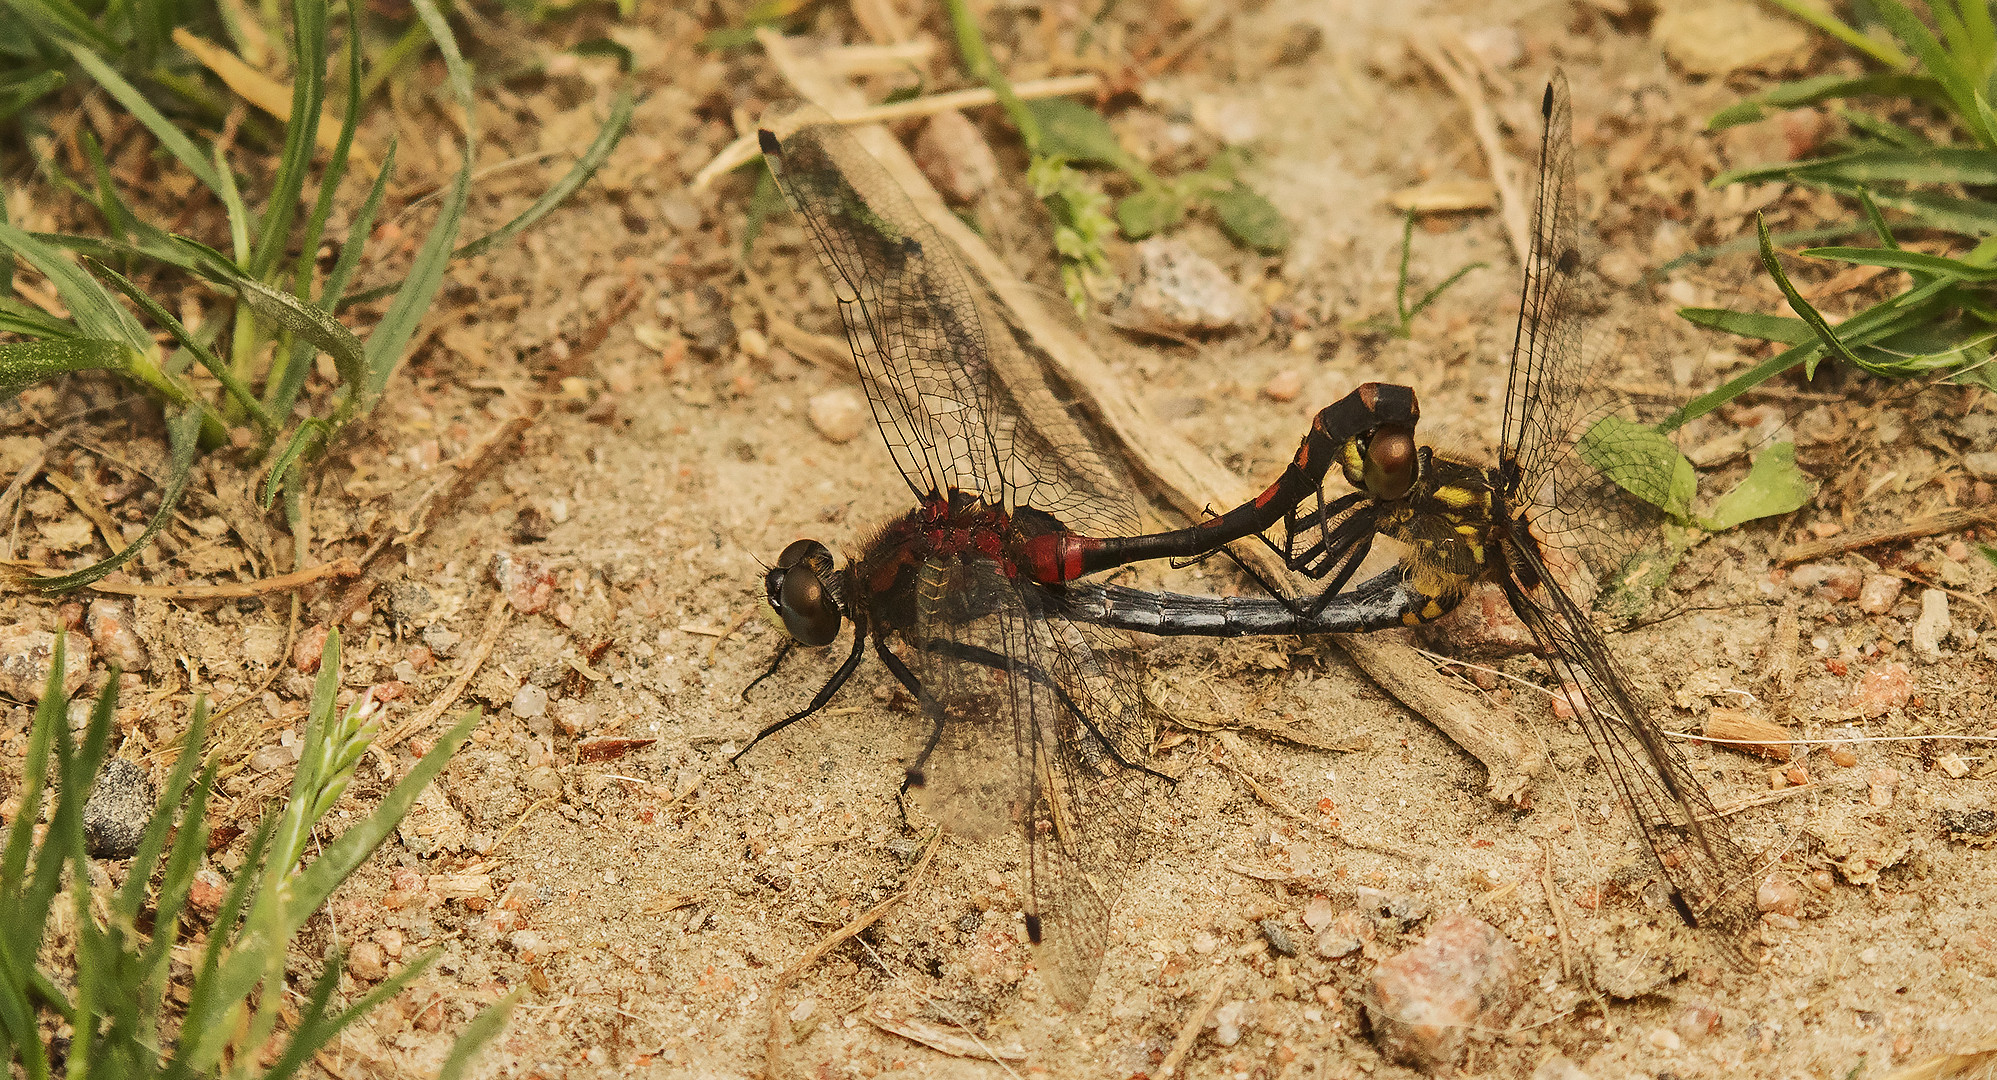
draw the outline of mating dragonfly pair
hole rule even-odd
[[[1747,859],[1575,598],[1573,572],[1617,569],[1657,522],[1654,510],[1625,491],[1642,467],[1615,446],[1614,405],[1582,360],[1570,102],[1558,75],[1546,89],[1538,192],[1497,467],[1455,461],[1416,444],[1417,396],[1407,387],[1369,383],[1318,414],[1283,476],[1253,501],[1184,529],[1138,536],[1129,488],[1062,403],[994,294],[851,137],[827,121],[760,136],[763,154],[833,274],[842,318],[881,432],[919,505],[881,531],[843,568],[817,540],[793,542],[766,573],[767,598],[791,636],[763,676],[773,673],[794,645],[829,646],[850,621],[854,639],[844,662],[804,708],[763,729],[743,751],[824,707],[858,668],[868,643],[927,718],[927,740],[907,769],[908,785],[942,822],[973,837],[1017,831],[1026,841],[1025,922],[1044,976],[1063,1002],[1085,1002],[1103,956],[1112,883],[1139,852],[1141,795],[1164,777],[1147,766],[1154,729],[1125,633],[1222,636],[1362,632],[1435,620],[1456,606],[1476,581],[1495,582],[1542,647],[1552,673],[1658,863],[1683,920],[1735,932],[1747,921]],[[1267,543],[1292,571],[1326,583],[1316,596],[1208,597],[1140,590],[1082,579],[1138,560],[1202,558],[1248,537]],[[1396,567],[1346,589],[1378,536],[1406,545]],[[1353,491],[1337,496],[1325,488],[1333,465]]]

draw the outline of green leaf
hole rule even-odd
[[[0,294],[0,331],[38,338],[77,337],[76,327],[54,317],[39,308],[8,295]]]
[[[1677,312],[1680,316],[1697,325],[1747,337],[1793,345],[1817,340],[1813,331],[1802,320],[1791,317],[1734,311],[1729,309],[1682,308]]]
[[[1696,472],[1674,444],[1655,428],[1612,415],[1604,417],[1589,428],[1576,445],[1582,460],[1633,496],[1664,511],[1673,520],[1682,524],[1689,519],[1691,501],[1696,492]]]
[[[245,263],[246,272],[261,281],[272,275],[291,240],[290,225],[297,212],[316,144],[321,117],[328,31],[328,6],[325,0],[294,0],[292,7],[292,95],[278,170],[270,188],[262,218],[258,221],[254,246]]]
[[[1967,148],[1926,147],[1917,149],[1873,149],[1798,162],[1781,163],[1729,171],[1715,178],[1708,186],[1718,187],[1737,182],[1756,182],[1775,179],[1848,185],[1870,185],[1882,182],[1988,184],[1997,183],[1997,151]]]
[[[246,305],[263,318],[307,339],[333,358],[344,382],[357,386],[363,383],[367,372],[364,345],[342,322],[321,307],[301,300],[288,291],[277,289],[236,272],[205,274],[210,278],[233,289]]]
[[[152,340],[137,321],[105,287],[50,245],[9,224],[0,223],[0,246],[11,250],[49,279],[83,336],[119,342],[135,351],[143,352],[151,348]]]
[[[1275,254],[1286,250],[1291,240],[1290,226],[1273,204],[1260,194],[1244,184],[1238,184],[1232,188],[1212,193],[1209,198],[1217,213],[1223,228],[1236,242],[1264,254]]]
[[[1102,116],[1087,106],[1067,98],[1048,98],[1025,102],[1041,127],[1040,153],[1045,156],[1065,159],[1070,162],[1100,164],[1134,172],[1145,168],[1120,145],[1112,128]]]
[[[1168,229],[1177,224],[1184,217],[1185,205],[1165,188],[1138,191],[1119,201],[1114,211],[1120,230],[1129,239],[1140,240]]]
[[[1736,125],[1760,120],[1768,109],[1789,109],[1836,99],[1865,96],[1941,100],[1944,96],[1938,83],[1927,76],[1885,73],[1854,77],[1827,75],[1788,82],[1765,90],[1721,111],[1708,121],[1707,130],[1713,132]]]
[[[1799,254],[1808,257],[1832,259],[1863,265],[1871,265],[1934,275],[1972,282],[1997,281],[1997,267],[1978,266],[1959,260],[1901,249],[1844,247],[1822,247],[1802,250]]]
[[[80,67],[135,118],[139,120],[188,171],[219,196],[224,186],[209,160],[182,131],[175,126],[134,87],[88,48],[78,43],[66,43],[67,50]]]
[[[417,14],[435,41],[445,63],[448,86],[463,111],[467,127],[461,165],[427,238],[413,260],[408,277],[365,342],[368,377],[348,398],[342,418],[369,413],[402,358],[402,352],[440,288],[469,195],[478,142],[476,127],[477,106],[472,91],[471,73],[444,18],[432,0],[412,0]]]
[[[1757,212],[1756,218],[1761,260],[1763,265],[1784,295],[1792,309],[1814,330],[1826,349],[1856,366],[1861,366],[1846,344],[1816,309],[1800,293],[1792,284],[1776,258],[1764,217]]]
[[[1753,463],[1746,477],[1733,489],[1714,503],[1711,515],[1698,520],[1699,527],[1709,532],[1722,531],[1748,521],[1790,513],[1808,504],[1814,497],[1818,485],[1797,465],[1794,442],[1784,441],[1768,447]]]
[[[10,396],[27,386],[63,374],[86,370],[108,370],[127,372],[132,368],[132,351],[122,343],[91,338],[67,337],[25,342],[0,344],[0,395]]]

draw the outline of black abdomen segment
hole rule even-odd
[[[1325,476],[1349,442],[1389,423],[1413,430],[1420,411],[1412,388],[1392,384],[1368,383],[1317,413],[1294,458],[1277,481],[1253,500],[1188,528],[1133,537],[1097,538],[1060,534],[1037,538],[1025,546],[1024,560],[1032,577],[1046,584],[1072,581],[1106,569],[1158,558],[1192,558],[1211,554],[1223,545],[1262,532],[1282,520],[1312,494],[1321,492]]]
[[[1315,616],[1294,612],[1279,599],[1268,597],[1214,597],[1130,589],[1124,586],[1088,584],[1067,586],[1064,599],[1069,617],[1077,621],[1160,636],[1237,637],[1255,635],[1307,635],[1327,633],[1360,633],[1406,625],[1416,620],[1429,601],[1395,567],[1339,595]]]

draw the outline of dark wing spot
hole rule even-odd
[[[1542,109],[1542,114],[1543,118],[1550,117],[1552,109],[1554,89],[1553,85],[1550,81],[1543,94]]]
[[[905,258],[917,258],[921,256],[923,251],[921,243],[913,237],[905,236],[901,238],[902,252]]]
[[[1556,267],[1560,273],[1572,273],[1578,268],[1580,260],[1579,251],[1571,246],[1562,250],[1556,261]]]
[[[1038,945],[1042,939],[1042,932],[1039,914],[1029,913],[1025,915],[1026,926],[1030,942]]]
[[[780,151],[778,140],[774,133],[766,129],[758,129],[758,139],[760,150],[767,155],[777,155]]]

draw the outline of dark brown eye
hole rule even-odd
[[[1364,486],[1376,499],[1396,500],[1406,496],[1416,477],[1416,449],[1412,432],[1401,427],[1387,427],[1377,431],[1367,446]]]
[[[820,542],[800,539],[788,546],[764,577],[768,602],[781,618],[787,631],[798,643],[808,646],[822,646],[837,638],[843,619],[838,601],[823,576],[833,572],[830,552]]]

